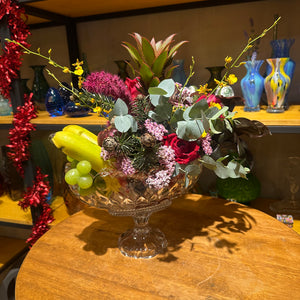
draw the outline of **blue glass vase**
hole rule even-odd
[[[256,60],[252,60],[246,61],[245,66],[247,70],[247,74],[242,78],[241,83],[241,87],[243,95],[245,102],[244,111],[260,111],[260,101],[264,87],[264,80],[263,76],[259,72],[259,70],[262,65],[264,61],[262,60]]]
[[[45,99],[45,103],[46,109],[50,115],[50,116],[54,117],[56,116],[60,116],[64,114],[64,104],[62,99],[60,95],[58,90],[54,88],[49,88],[46,95]]]
[[[184,70],[184,60],[182,59],[176,59],[178,60],[173,60],[173,64],[175,67],[175,65],[177,66],[174,70],[172,74],[172,79],[176,82],[181,84],[184,85],[187,79],[187,77]]]
[[[272,40],[270,43],[272,47],[272,58],[282,58],[286,57],[290,59],[287,62],[284,67],[284,71],[289,77],[292,83],[292,80],[296,64],[290,57],[290,49],[293,44],[294,44],[295,40],[296,39],[280,39],[278,40]],[[287,103],[288,94],[291,84],[290,84],[285,96],[285,101],[283,105],[286,110],[288,107],[288,101]],[[266,74],[268,75],[271,73],[272,67],[268,64]]]

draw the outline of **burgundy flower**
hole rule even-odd
[[[164,141],[164,145],[169,146],[175,151],[175,161],[180,164],[187,164],[192,161],[198,158],[200,155],[199,153],[200,147],[196,142],[184,141],[186,140],[179,139],[175,133],[171,133],[163,138]]]

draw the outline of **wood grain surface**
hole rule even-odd
[[[92,208],[88,208],[71,216],[51,229],[34,245],[25,259],[18,275],[16,285],[16,300],[56,299],[208,299],[300,299],[299,271],[300,261],[300,236],[294,231],[270,216],[252,208],[220,199],[197,195],[188,195],[174,201],[172,206],[151,216],[150,224],[159,228],[165,233],[169,244],[166,253],[147,260],[124,257],[117,247],[118,236],[133,225],[132,218],[111,216],[105,211]]]

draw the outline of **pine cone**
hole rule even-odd
[[[108,137],[103,140],[102,146],[106,151],[111,152],[115,151],[117,147],[118,144],[116,140],[112,137]]]
[[[151,148],[155,146],[156,140],[154,136],[148,133],[144,133],[141,137],[141,143],[143,146],[147,148]]]

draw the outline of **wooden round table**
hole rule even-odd
[[[132,227],[133,223],[132,218],[110,216],[106,211],[93,208],[88,208],[71,216],[48,231],[32,248],[24,260],[17,278],[16,287],[16,300],[58,299],[204,299],[300,299],[300,236],[294,231],[270,216],[249,207],[220,199],[197,195],[188,195],[174,201],[172,206],[151,216],[150,223],[164,231],[168,241],[168,248],[166,252],[151,259],[134,259],[123,256],[117,246],[118,238],[121,233]]]

